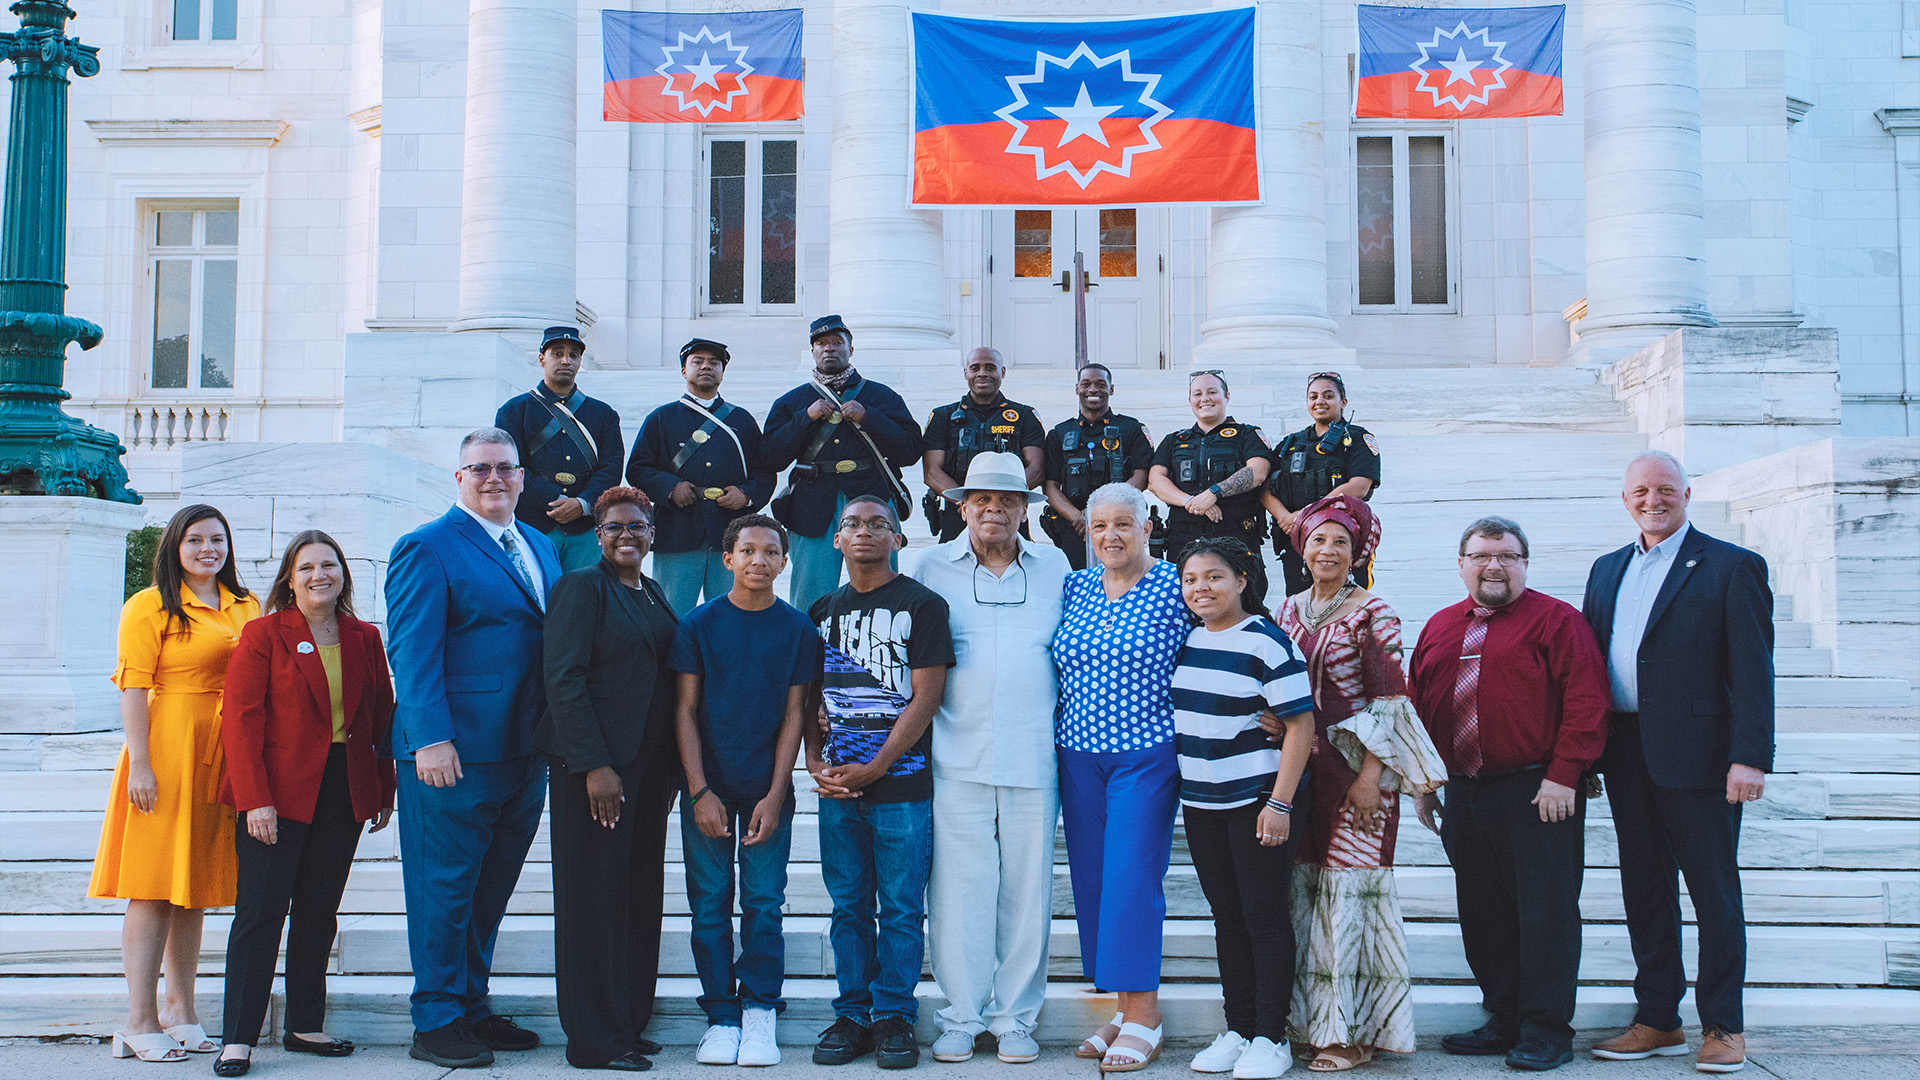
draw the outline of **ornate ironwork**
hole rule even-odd
[[[3,210],[0,214],[0,494],[80,495],[138,504],[120,460],[125,451],[116,437],[64,413],[60,404],[71,396],[63,389],[65,350],[70,342],[91,350],[103,337],[100,326],[65,313],[65,268],[68,72],[87,78],[99,72],[97,49],[65,35],[66,23],[76,13],[61,0],[17,0],[9,9],[21,19],[18,30],[0,34],[0,54],[14,65]]]

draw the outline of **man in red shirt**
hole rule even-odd
[[[1610,704],[1606,664],[1581,613],[1564,602],[1526,588],[1528,544],[1519,526],[1508,519],[1487,516],[1468,526],[1460,541],[1459,571],[1469,598],[1436,613],[1422,631],[1410,665],[1410,697],[1449,769],[1444,795],[1421,795],[1415,802],[1421,822],[1441,836],[1454,873],[1462,941],[1491,1020],[1475,1031],[1445,1036],[1442,1049],[1454,1054],[1505,1055],[1508,1066],[1539,1071],[1570,1062],[1581,933],[1580,897],[1584,868],[1582,777],[1604,749]]]

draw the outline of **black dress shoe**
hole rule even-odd
[[[251,1061],[249,1057],[231,1058],[223,1056],[216,1058],[212,1069],[217,1077],[239,1077],[247,1075],[250,1068]]]
[[[642,1056],[650,1058],[660,1056],[664,1051],[665,1047],[661,1044],[645,1037],[636,1037],[637,1052]]]
[[[1521,1042],[1517,1036],[1491,1022],[1473,1031],[1446,1035],[1441,1040],[1441,1048],[1449,1054],[1473,1056],[1487,1056],[1503,1054],[1515,1048]]]
[[[629,1053],[619,1057],[597,1063],[589,1063],[578,1060],[569,1055],[567,1061],[573,1068],[621,1071],[646,1071],[652,1069],[652,1060],[638,1053]]]
[[[1548,1071],[1573,1061],[1572,1050],[1541,1038],[1530,1038],[1520,1043],[1507,1053],[1505,1061],[1510,1068],[1533,1071]]]
[[[416,1031],[408,1054],[413,1058],[429,1062],[445,1068],[483,1067],[494,1063],[494,1052],[474,1037],[464,1020],[456,1020],[450,1023],[426,1032]]]
[[[919,1049],[913,1025],[902,1017],[891,1016],[878,1019],[873,1028],[876,1064],[883,1069],[903,1069],[917,1066],[919,1059]]]
[[[352,1054],[355,1048],[355,1044],[348,1040],[332,1039],[325,1041],[313,1041],[298,1037],[290,1032],[283,1036],[283,1046],[288,1052],[304,1053],[332,1057],[340,1057]]]
[[[491,1015],[469,1025],[473,1037],[487,1048],[497,1051],[527,1051],[537,1048],[541,1042],[537,1034],[515,1024],[510,1016]]]
[[[874,1050],[874,1038],[870,1028],[849,1017],[841,1016],[824,1031],[812,1054],[814,1064],[834,1066],[847,1064]]]

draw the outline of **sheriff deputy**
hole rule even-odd
[[[1080,406],[1078,415],[1057,425],[1047,435],[1044,448],[1044,477],[1042,489],[1048,500],[1040,521],[1043,531],[1061,548],[1075,570],[1086,568],[1088,560],[1084,511],[1092,491],[1109,483],[1124,482],[1144,491],[1154,454],[1153,443],[1143,424],[1133,417],[1110,411],[1114,375],[1104,364],[1091,363],[1080,369],[1074,390]]]
[[[1202,537],[1225,536],[1240,539],[1255,551],[1266,534],[1266,513],[1261,507],[1260,492],[1272,466],[1271,452],[1257,426],[1238,422],[1226,412],[1231,395],[1223,371],[1209,370],[1190,372],[1188,398],[1196,423],[1192,427],[1170,434],[1158,445],[1149,474],[1149,490],[1169,506],[1166,557],[1173,560],[1187,543]]]
[[[1311,574],[1288,540],[1296,512],[1333,493],[1350,494],[1366,500],[1380,484],[1381,468],[1378,439],[1371,433],[1346,419],[1347,397],[1343,379],[1337,372],[1318,372],[1308,376],[1307,403],[1311,424],[1286,436],[1274,451],[1274,467],[1260,501],[1276,522],[1274,546],[1283,566],[1287,596],[1295,595],[1311,586]],[[1351,574],[1362,587],[1372,587],[1371,556],[1355,563]]]
[[[963,361],[963,372],[969,391],[965,397],[932,410],[924,429],[923,473],[929,492],[942,492],[963,487],[961,480],[976,454],[988,451],[1015,453],[1022,459],[1029,488],[1038,487],[1042,479],[1045,430],[1032,407],[1008,400],[1001,392],[1006,372],[1002,355],[995,349],[983,347],[972,350]],[[957,538],[964,528],[956,503],[940,499],[938,540],[943,543]],[[1020,530],[1024,536],[1028,531],[1023,519]],[[936,504],[929,500],[928,509],[930,516]]]
[[[602,556],[593,529],[591,506],[605,490],[619,484],[624,443],[618,413],[606,403],[586,396],[575,384],[585,351],[579,328],[562,325],[545,328],[538,358],[543,380],[530,391],[511,398],[498,409],[493,425],[512,435],[525,473],[524,488],[516,506],[516,519],[553,541],[565,572],[596,565]]]

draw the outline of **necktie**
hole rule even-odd
[[[539,591],[535,586],[529,569],[520,551],[512,528],[501,534],[500,542],[515,570],[530,593],[535,597],[538,605]]]
[[[1472,617],[1464,635],[1459,669],[1453,696],[1456,716],[1456,728],[1453,741],[1454,764],[1464,776],[1473,777],[1480,771],[1482,761],[1477,712],[1477,694],[1481,665],[1481,652],[1487,636],[1488,618],[1494,610],[1476,605],[1471,611]]]

